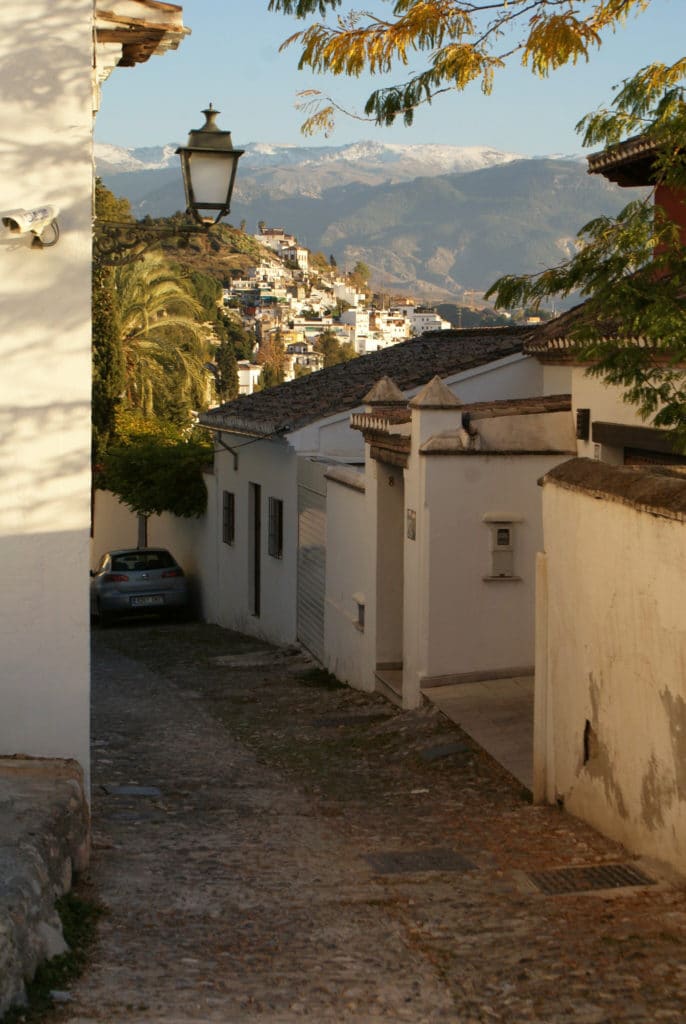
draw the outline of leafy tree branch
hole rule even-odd
[[[390,125],[400,116],[406,125],[412,124],[415,110],[447,90],[464,90],[470,83],[479,81],[484,92],[490,94],[496,73],[514,58],[542,78],[565,64],[588,61],[592,52],[601,46],[604,34],[617,28],[630,14],[645,11],[653,0],[389,0],[389,15],[386,19],[351,7],[343,0],[270,0],[269,9],[305,20],[315,17],[308,25],[285,40],[281,48],[299,47],[299,68],[337,76],[390,75],[423,61],[404,81],[374,90],[365,103],[364,114],[380,125]],[[333,130],[336,110],[342,110],[331,98],[310,95],[311,112],[303,126],[304,133]],[[322,19],[335,13],[335,21],[316,20],[317,14]]]
[[[495,299],[496,307],[509,308],[525,304],[536,307],[550,297],[577,295],[587,298],[583,305],[561,319],[560,327],[580,360],[589,362],[589,372],[623,388],[626,400],[636,405],[641,415],[657,426],[673,429],[677,444],[686,451],[686,382],[683,369],[686,364],[686,262],[683,257],[686,235],[686,157],[682,142],[686,137],[686,108],[683,84],[686,62],[681,60],[670,66],[654,64],[642,69],[618,88],[612,107],[589,115],[577,126],[587,144],[620,145],[625,134],[640,130],[640,145],[650,163],[651,188],[638,199],[632,199],[616,217],[600,217],[585,225],[578,234],[578,252],[570,259],[536,274],[502,277],[486,294]],[[662,206],[667,196],[672,209]]]

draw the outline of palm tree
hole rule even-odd
[[[161,254],[152,254],[137,262],[120,266],[114,274],[121,326],[121,337],[126,379],[124,400],[129,408],[139,410],[147,417],[163,412],[170,402],[177,407],[184,405],[187,411],[205,404],[206,378],[205,362],[209,360],[208,329],[200,320],[202,309],[178,273]]]

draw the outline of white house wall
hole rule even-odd
[[[374,689],[374,654],[369,645],[374,628],[372,552],[370,548],[371,539],[367,521],[367,500],[364,492],[327,478],[327,561],[325,619],[325,643],[326,667],[339,679],[358,689],[369,691]],[[358,603],[365,606],[365,624],[363,629],[359,624]]]
[[[0,600],[0,753],[74,757],[88,770],[89,724],[88,557],[90,505],[90,300],[92,169],[92,108],[93,0],[8,0],[0,6],[0,119],[3,141],[0,151],[1,207],[6,210],[53,204],[59,208],[60,241],[54,248],[30,249],[30,236],[9,236],[0,228],[0,465],[3,479],[0,503],[0,556],[4,583]]]
[[[542,639],[547,655],[548,720],[552,731],[548,738],[547,797],[552,801],[561,796],[567,809],[637,852],[669,862],[682,873],[686,872],[686,608],[686,523],[550,483],[543,488],[543,499],[547,577],[547,633]]]
[[[479,433],[483,449],[506,451],[510,450],[527,451],[548,449],[558,451],[568,450],[572,439],[571,430],[572,426],[571,411],[566,411],[550,412],[543,416],[521,415],[475,418],[474,423]]]
[[[289,440],[293,447],[301,454],[308,454],[334,459],[363,461],[364,443],[359,432],[350,428],[351,410],[324,420],[320,420],[293,432]]]
[[[621,387],[606,384],[599,378],[587,375],[584,367],[574,366],[573,371],[573,397],[574,413],[579,408],[590,408],[592,421],[607,422],[626,425],[647,426],[651,425],[641,419],[635,406],[624,401],[622,397],[623,391]],[[623,464],[623,448],[615,448],[602,445],[602,461],[612,464]],[[594,442],[589,437],[588,441],[579,440],[577,447],[579,456],[593,458],[596,454]]]
[[[572,367],[568,364],[550,364],[542,363],[543,379],[543,395],[552,395],[567,394],[571,393],[572,383]]]
[[[375,661],[377,665],[390,668],[399,668],[403,662],[403,623],[404,569],[403,546],[405,511],[403,470],[371,459],[367,471],[369,510],[368,520],[375,536],[373,601],[375,605],[374,632]],[[373,500],[376,512],[375,516],[370,506]]]
[[[216,552],[213,560],[210,556],[210,570],[215,571],[212,562],[216,563],[216,602],[209,619],[220,625],[266,639],[274,643],[292,644],[296,638],[297,524],[297,454],[284,440],[260,440],[246,444],[249,438],[224,432],[223,441],[238,451],[238,471],[234,470],[233,454],[220,448],[215,453],[216,506],[214,510],[216,536],[214,546],[210,541],[208,550]],[[261,581],[261,607],[259,616],[252,615],[248,605],[250,571],[249,486],[251,482],[260,485],[262,506]],[[283,536],[283,558],[277,559],[267,553],[269,496],[284,502]],[[222,543],[222,491],[235,493],[235,539],[233,545]]]
[[[406,588],[405,635],[406,661],[404,688],[417,695],[422,679],[437,681],[532,671],[534,660],[534,610],[535,558],[542,541],[539,477],[564,457],[557,455],[467,455],[455,457],[421,457],[416,479],[407,485],[408,502],[416,500],[417,540],[405,539]],[[514,542],[514,579],[489,579],[492,573],[492,529],[485,517],[512,523]]]
[[[533,356],[513,355],[489,364],[471,369],[444,379],[444,384],[465,403],[504,398],[511,399],[537,396],[543,394],[543,370],[541,364]],[[570,391],[568,387],[562,393]]]

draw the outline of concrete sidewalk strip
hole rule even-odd
[[[425,697],[466,732],[520,782],[530,790],[533,782],[533,677],[514,677],[430,688],[423,691]]]

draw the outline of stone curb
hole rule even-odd
[[[12,1003],[22,1002],[25,997],[25,983],[32,978],[39,963],[66,950],[60,919],[55,909],[55,900],[71,888],[73,873],[85,870],[89,855],[90,825],[89,807],[85,796],[82,769],[76,761],[15,756],[0,758],[0,1018]]]

